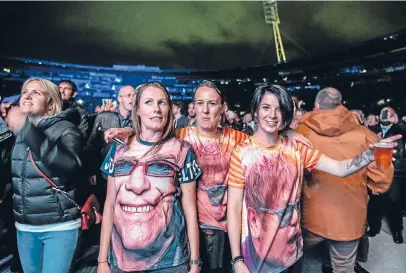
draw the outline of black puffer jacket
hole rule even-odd
[[[46,180],[36,171],[29,158],[29,150],[31,149],[36,165],[62,190],[68,193],[71,198],[76,199],[76,184],[79,180],[81,163],[81,157],[84,147],[83,137],[77,126],[80,121],[80,114],[75,110],[69,109],[51,117],[41,120],[36,127],[27,120],[22,130],[18,133],[12,155],[12,176],[14,196],[14,213],[15,219],[18,223],[36,225],[52,224],[74,220],[80,217],[80,213],[77,207],[63,195],[56,192]]]

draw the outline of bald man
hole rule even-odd
[[[402,195],[402,184],[405,178],[404,171],[402,167],[404,156],[404,140],[400,139],[398,142],[397,152],[395,155],[396,160],[394,163],[395,171],[393,181],[391,186],[387,192],[381,195],[376,196],[372,196],[368,205],[368,217],[369,229],[367,233],[368,236],[373,237],[380,233],[382,218],[387,215],[394,242],[398,244],[403,243],[402,229],[403,229],[402,219],[401,204],[403,196]],[[384,138],[399,134],[404,134],[401,128],[397,125],[398,121],[398,117],[396,111],[391,107],[385,107],[381,110],[380,117],[380,124],[370,127],[371,130]]]
[[[311,175],[306,175],[303,185],[302,206],[302,228],[305,253],[311,248],[326,241],[329,249],[323,260],[322,273],[331,272],[341,273],[356,272],[367,272],[356,261],[359,239],[363,237],[365,230],[368,197],[367,188],[375,192],[385,192],[390,186],[393,175],[393,168],[386,170],[378,170],[373,163],[354,174],[343,178],[335,177],[320,171],[313,171]],[[378,136],[360,124],[357,118],[346,108],[342,104],[342,94],[336,89],[329,87],[319,91],[315,100],[314,111],[305,114],[301,119],[301,123],[295,130],[302,134],[312,142],[315,148],[330,157],[339,160],[353,157],[365,150],[369,144],[377,142]]]
[[[129,126],[131,122],[131,113],[133,105],[135,101],[136,94],[135,89],[131,86],[127,85],[129,86],[124,86],[119,90],[118,97],[118,106],[115,111],[115,112],[119,113],[119,116],[121,124],[120,128],[130,127],[132,126]]]
[[[113,111],[104,111],[97,114],[92,131],[86,146],[85,153],[86,158],[85,162],[85,166],[91,187],[91,191],[95,193],[101,205],[103,204],[106,196],[106,189],[107,181],[105,177],[103,177],[99,169],[111,146],[111,142],[107,144],[104,140],[104,133],[107,129],[114,128],[132,128],[132,111],[136,96],[136,90],[130,85],[121,87],[118,94],[118,107]],[[98,235],[95,235],[96,240]]]

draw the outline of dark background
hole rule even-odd
[[[86,64],[106,65],[117,64],[142,64],[164,68],[180,68],[219,69],[245,67],[276,62],[274,41],[270,25],[265,24],[262,2],[136,2],[0,2],[0,21],[1,31],[0,54],[5,55]],[[279,15],[281,19],[280,27],[288,59],[317,55],[338,50],[343,47],[356,44],[380,36],[395,32],[405,27],[406,18],[406,2],[350,2],[278,2]]]

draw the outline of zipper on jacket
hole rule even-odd
[[[21,180],[22,182],[22,193],[23,211],[23,215],[24,223],[28,222],[27,221],[25,196],[25,180],[27,168],[26,163],[27,165],[28,155],[30,149],[31,148],[27,147],[26,152],[27,152],[25,157],[23,161],[23,167]]]

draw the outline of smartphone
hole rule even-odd
[[[382,117],[381,120],[383,120],[383,121],[388,119],[388,110],[384,110],[382,113]]]
[[[119,145],[124,145],[124,142],[121,140],[117,138],[112,138],[112,141],[118,144]]]

